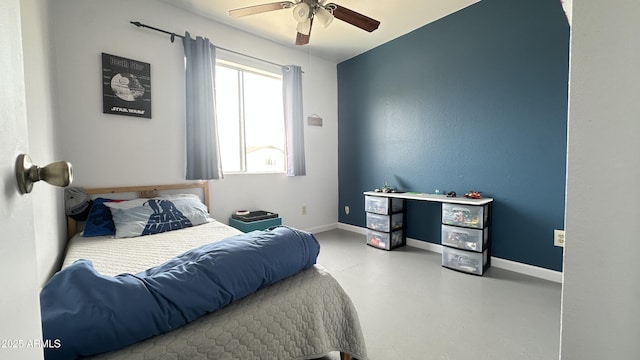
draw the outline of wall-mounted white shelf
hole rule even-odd
[[[484,205],[493,202],[493,198],[472,199],[463,197],[449,197],[445,195],[438,195],[425,193],[411,192],[385,193],[385,192],[366,191],[364,195],[384,197],[397,198],[412,200],[427,201],[445,203],[451,203],[469,205]]]

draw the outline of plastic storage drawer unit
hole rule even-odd
[[[443,250],[442,257],[442,266],[452,269],[468,273],[479,275],[483,275],[484,271],[488,268],[488,250],[483,251],[482,253],[454,249],[445,246],[441,249]]]
[[[482,229],[488,225],[489,213],[489,205],[478,206],[457,204],[443,203],[442,206],[442,223],[445,224],[465,227]]]
[[[479,252],[483,251],[488,246],[489,228],[481,229],[474,229],[464,228],[446,225],[442,225],[441,234],[441,241],[442,245],[468,250]]]
[[[382,215],[371,213],[366,213],[366,227],[370,229],[375,230],[387,232],[394,230],[403,229],[403,213],[401,213],[390,215]]]
[[[401,246],[404,244],[403,230],[399,230],[388,233],[371,230],[367,230],[367,244],[374,247],[381,249],[390,250],[396,247]]]
[[[379,214],[384,215],[388,215],[393,213],[402,212],[404,209],[404,199],[397,198],[383,197],[371,196],[365,195],[365,211],[367,212]]]

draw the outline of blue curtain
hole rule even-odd
[[[218,140],[217,122],[215,108],[215,92],[214,88],[215,68],[215,48],[208,39],[199,36],[193,40],[187,31],[183,40],[185,60],[186,98],[186,180],[197,180],[222,179],[223,175]]]
[[[290,65],[282,67],[283,79],[283,88],[284,110],[286,137],[287,161],[287,176],[301,176],[306,175],[304,141],[303,99],[302,94],[302,70],[300,66]]]

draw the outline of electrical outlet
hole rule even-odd
[[[565,241],[565,231],[563,230],[556,230],[558,229],[554,230],[554,246],[563,247],[564,247]]]
[[[349,215],[350,211],[350,207],[348,206],[344,206],[344,211],[346,215]]]
[[[307,209],[306,205],[303,205],[301,209],[301,213],[302,215],[306,215],[307,213]]]

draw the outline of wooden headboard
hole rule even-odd
[[[201,189],[202,201],[210,212],[209,201],[209,196],[208,181],[200,181],[193,183],[174,184],[162,185],[132,186],[107,188],[92,188],[84,189],[85,192],[93,197],[97,197],[97,195],[120,194],[132,194],[133,196],[128,198],[150,198],[159,196],[163,192],[169,192],[178,190]],[[78,222],[74,219],[67,217],[67,238],[69,239],[77,233],[78,227]]]

